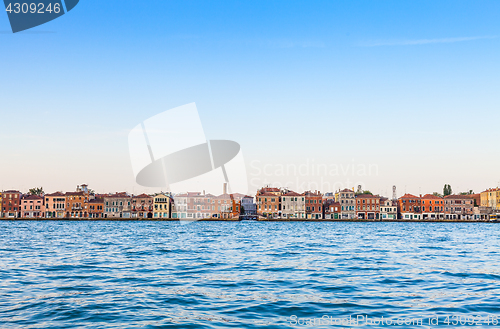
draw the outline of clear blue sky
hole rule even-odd
[[[58,19],[28,31],[12,35],[6,13],[0,14],[0,153],[0,189],[14,188],[23,189],[43,185],[46,191],[73,189],[77,184],[86,183],[104,192],[121,190],[140,191],[144,189],[134,184],[127,148],[127,132],[141,121],[164,110],[196,101],[208,139],[233,139],[242,145],[250,176],[254,183],[275,182],[295,188],[293,173],[280,173],[280,166],[313,163],[346,167],[374,164],[378,168],[376,174],[305,175],[301,180],[348,184],[361,183],[374,192],[386,194],[394,184],[398,186],[398,194],[440,191],[446,182],[457,190],[480,190],[497,185],[500,180],[498,146],[500,118],[500,1],[230,1],[112,1],[82,0],[75,9]],[[275,169],[277,178],[259,173],[267,165],[267,172]]]

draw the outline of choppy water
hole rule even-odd
[[[307,327],[368,328],[395,327],[413,328],[461,327],[458,316],[470,316],[464,327],[481,327],[499,328],[493,316],[500,316],[500,252],[499,241],[500,225],[481,223],[320,223],[197,222],[188,224],[172,222],[76,222],[10,221],[0,223],[0,328],[257,328]],[[347,321],[366,315],[371,320],[387,319],[405,321],[422,319],[422,323],[383,325],[361,321],[357,323]],[[436,315],[440,324],[434,326]],[[450,325],[443,322],[449,317]]]

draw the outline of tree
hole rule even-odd
[[[443,197],[443,195],[438,193],[439,192],[434,192],[433,195],[439,197]]]
[[[446,196],[451,195],[452,193],[452,189],[450,185],[449,184],[445,184],[443,190],[443,195]]]
[[[372,192],[368,190],[365,190],[358,193],[355,193],[355,195],[362,195],[366,194],[373,195],[373,194]]]
[[[28,194],[32,195],[36,195],[39,196],[44,195],[43,187],[38,187],[40,188],[36,187],[38,188],[33,188],[29,189]]]

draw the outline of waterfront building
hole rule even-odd
[[[139,195],[132,197],[131,202],[131,214],[132,218],[153,218],[153,210],[154,198],[144,193]],[[168,205],[169,212],[168,216],[170,216],[170,202],[169,200]],[[169,199],[171,197],[165,195]],[[163,205],[165,203],[158,203]]]
[[[230,194],[224,193],[219,196],[215,196],[211,199],[212,205],[211,204],[212,210],[211,208],[212,217],[215,217],[223,219],[232,219],[239,218],[240,214],[241,200],[246,196],[239,193]]]
[[[324,219],[340,219],[341,217],[341,204],[337,202],[333,199],[331,198],[327,198],[329,199],[324,200],[323,206],[324,212]]]
[[[131,197],[125,192],[121,192],[110,195],[104,197],[104,218],[131,218]]]
[[[171,218],[171,196],[165,193],[161,193],[155,195],[152,199],[152,212],[153,218]],[[142,197],[146,206],[144,209],[150,209],[146,202],[147,200],[146,198]],[[144,215],[145,210],[141,211]],[[138,209],[143,209],[142,207]]]
[[[422,219],[421,208],[421,201],[420,197],[407,193],[398,199],[398,211],[400,219],[409,220],[418,220]]]
[[[322,200],[323,200],[321,193],[318,191],[313,192],[311,191],[307,191],[303,194],[305,198],[305,205],[306,219],[323,219],[323,204]]]
[[[65,194],[66,204],[65,211],[66,209],[66,218],[89,218],[88,206],[88,202],[90,198],[87,184],[83,184],[77,187],[75,192],[68,192]]]
[[[181,193],[183,194],[178,194],[174,196],[173,201],[171,205],[172,218],[177,218],[182,219],[187,218],[187,204],[188,194],[186,193]]]
[[[96,196],[96,197],[88,202],[89,214],[89,218],[104,218],[104,197],[102,196]]]
[[[3,217],[10,218],[19,218],[21,214],[21,192],[13,190],[9,190],[4,192],[3,191],[2,202],[2,209]]]
[[[380,215],[380,196],[373,195],[369,194],[362,194],[355,197],[356,201],[356,215],[357,219],[378,220]]]
[[[474,211],[474,200],[471,196],[467,195],[449,195],[444,197],[444,207],[445,219],[469,220],[473,219]]]
[[[384,197],[380,197],[380,220],[396,220],[397,218],[397,205],[394,201]]]
[[[491,188],[481,192],[480,197],[481,203],[481,207],[488,207],[495,211],[500,210],[500,189],[498,188]]]
[[[242,214],[244,216],[254,217],[252,216],[257,216],[257,206],[254,202],[254,198],[251,196],[246,195],[242,198],[241,202]]]
[[[44,196],[45,200],[45,206],[46,218],[64,218],[66,213],[66,195],[61,192],[56,192],[51,194],[47,194]]]
[[[229,218],[232,212],[232,205],[233,207],[231,196],[228,194],[223,194],[219,196],[214,196],[211,200],[212,203],[210,207],[211,207],[211,212],[213,217],[226,219]]]
[[[306,219],[305,196],[302,194],[300,194],[293,191],[286,191],[281,195],[282,215],[283,218],[292,219]]]
[[[444,200],[442,197],[431,194],[427,194],[421,197],[421,207],[422,219],[432,219],[430,220],[439,219],[443,219],[445,214],[444,213]]]
[[[88,194],[82,191],[77,192],[68,192],[65,194],[66,204],[66,218],[88,218],[88,204],[89,198]]]
[[[494,214],[493,210],[489,207],[475,207],[473,211],[473,219],[485,221],[489,221],[490,220],[490,216]]]
[[[209,218],[213,217],[214,213],[212,210],[213,202],[216,197],[211,194],[206,194],[203,190],[203,193],[197,192],[187,192],[187,219],[200,219]]]
[[[27,195],[21,198],[21,218],[44,218],[45,216],[44,198],[40,196],[34,195]]]
[[[277,218],[281,217],[281,196],[274,193],[268,192],[263,192],[263,193],[259,191],[256,196],[257,212],[259,216],[263,216],[269,218]]]
[[[355,195],[354,190],[348,189],[347,188],[340,191],[336,192],[335,196],[335,200],[341,205],[341,219],[356,219],[356,212]]]

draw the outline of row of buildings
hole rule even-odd
[[[0,193],[0,201],[1,207],[0,216],[6,218],[45,218],[49,219],[66,218],[162,218],[197,219],[208,218],[237,219],[242,215],[255,214],[255,206],[253,202],[253,197],[240,194],[227,194],[224,188],[224,193],[218,196],[199,192],[192,192],[174,195],[166,193],[131,195],[125,192],[109,194],[97,194],[89,192],[88,185],[78,186],[75,192],[59,192],[37,195],[24,194],[19,191],[9,190]]]
[[[169,193],[131,195],[125,192],[106,194],[97,194],[89,191],[86,184],[80,186],[73,192],[33,195],[11,190],[0,193],[0,216],[6,218],[45,218],[49,219],[66,218],[166,218],[193,220],[200,219],[232,219],[261,217],[270,219],[325,220],[359,220],[438,220],[442,219],[455,220],[493,220],[500,211],[500,188],[489,189],[479,194],[465,194],[442,196],[435,194],[416,195],[406,194],[399,198],[389,198],[351,189],[345,189],[332,193],[323,194],[318,191],[308,191],[299,193],[283,188],[266,187],[259,189],[254,197],[237,193],[227,194],[225,184],[221,196],[203,192],[191,192],[173,195]]]
[[[300,194],[290,190],[266,187],[259,190],[256,195],[257,212],[259,216],[270,218],[303,219],[329,219],[394,220],[398,219],[411,220],[487,220],[496,219],[496,214],[500,212],[500,189],[489,189],[479,194],[465,194],[441,196],[436,194],[428,194],[416,196],[411,194],[406,194],[399,198],[389,198],[369,193],[363,193],[359,188],[357,192],[353,189],[345,189],[332,193],[321,194],[317,191],[308,191]]]

